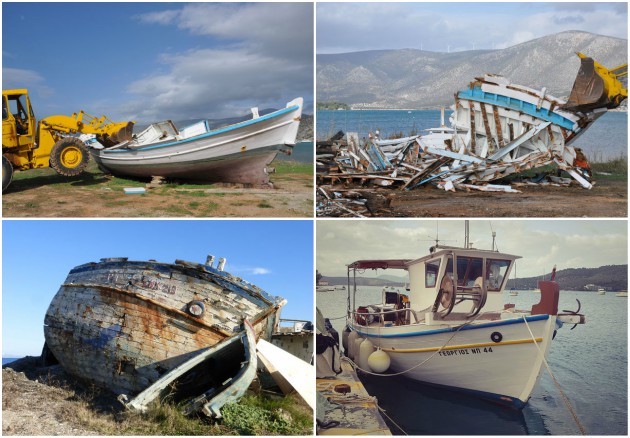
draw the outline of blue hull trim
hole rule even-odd
[[[497,94],[484,92],[478,85],[470,89],[463,90],[458,93],[458,98],[466,99],[498,106],[525,113],[529,115],[552,123],[568,130],[574,130],[575,123],[570,120],[544,108],[539,109],[533,104],[520,100]]]
[[[222,128],[203,134],[183,140],[156,145],[143,147],[129,150],[118,149],[112,150],[103,149],[102,153],[130,153],[138,151],[143,151],[179,145],[222,134],[234,130],[258,123],[275,118],[296,110],[299,109],[299,105],[293,105],[293,106],[265,115],[258,118],[249,120]]]
[[[372,334],[357,330],[354,326],[352,328],[363,336],[378,338],[398,338],[422,336],[453,332],[457,331],[472,330],[483,328],[495,327],[516,324],[523,324],[524,322],[522,318],[514,318],[516,319],[503,320],[501,321],[488,323],[471,325],[467,325],[460,328],[454,327],[417,332],[396,334]],[[545,320],[549,319],[549,315],[537,315],[526,317],[527,322],[531,322]]]

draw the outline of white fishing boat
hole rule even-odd
[[[628,297],[628,292],[626,291],[620,291],[622,292],[618,292],[615,296],[620,297]]]
[[[605,289],[600,287],[597,291],[598,295],[605,295],[606,291]]]
[[[334,286],[322,285],[317,285],[316,287],[316,291],[319,292],[330,292],[335,291],[335,287]]]
[[[285,109],[259,116],[257,107],[252,109],[253,118],[249,120],[210,131],[207,121],[202,121],[179,131],[170,120],[153,124],[130,140],[108,147],[91,147],[91,154],[102,170],[115,174],[143,177],[151,177],[155,176],[212,182],[248,183],[261,185],[269,182],[267,167],[274,159],[280,150],[290,154],[295,143],[303,106],[303,98],[297,98],[287,104]]]
[[[517,291],[513,289],[511,291],[510,289],[509,295],[512,296],[518,296],[518,291]]]
[[[513,304],[504,304],[503,293],[510,272],[518,256],[489,250],[469,249],[435,245],[427,256],[417,259],[360,260],[348,265],[348,325],[343,337],[345,350],[362,368],[378,374],[389,370],[418,381],[468,392],[517,408],[524,406],[537,382],[555,332],[563,323],[580,324],[585,322],[584,316],[576,312],[558,313],[559,287],[555,280],[555,268],[550,281],[540,281],[541,301],[529,309],[517,310]],[[410,284],[408,293],[383,291],[383,302],[364,306],[357,305],[357,276],[364,270],[395,269],[407,271]]]

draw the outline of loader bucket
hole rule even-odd
[[[570,95],[567,103],[561,106],[560,108],[573,111],[585,112],[600,108],[606,108],[610,109],[615,108],[627,97],[627,91],[618,80],[616,74],[597,63],[591,58],[578,54],[581,59],[581,65],[577,75]]]
[[[105,147],[110,147],[115,145],[124,141],[128,141],[132,139],[134,122],[124,122],[117,124],[116,129],[115,128],[111,134],[105,134],[97,136],[98,141]]]

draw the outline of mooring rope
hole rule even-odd
[[[405,435],[410,435],[400,426],[388,415],[387,414],[384,409],[382,409],[377,403],[377,407],[381,413],[387,417],[389,421],[393,424]]]
[[[582,435],[586,435],[586,432],[568,398],[562,389],[559,383],[552,372],[550,367],[540,347],[536,341],[532,331],[528,323],[525,315],[523,315],[523,319],[530,334],[538,351],[542,358],[544,364],[555,385],[559,391],[567,407],[578,427]]]
[[[427,358],[421,362],[406,370],[401,371],[396,373],[386,374],[381,373],[377,373],[363,369],[355,362],[346,356],[345,356],[340,359],[348,362],[352,365],[354,369],[358,369],[367,374],[384,377],[390,377],[402,375],[407,373],[423,365],[431,359],[437,354],[445,348],[448,344],[456,335],[462,328],[466,326],[471,324],[479,318],[483,313],[480,313],[472,320],[465,323],[461,325],[455,330],[450,338],[437,350]],[[380,331],[380,325],[379,327],[379,333]],[[381,347],[376,347],[379,349]]]

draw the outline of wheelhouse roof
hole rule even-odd
[[[511,260],[515,260],[521,258],[521,256],[513,255],[490,250],[478,249],[467,249],[458,247],[440,246],[431,247],[431,253],[418,259],[383,259],[359,260],[347,265],[349,270],[352,269],[406,269],[411,265],[418,263],[448,254],[455,253],[462,256],[489,258],[498,258]]]
[[[362,260],[356,261],[348,265],[348,269],[407,269],[407,265],[412,259],[381,259],[379,260]]]

